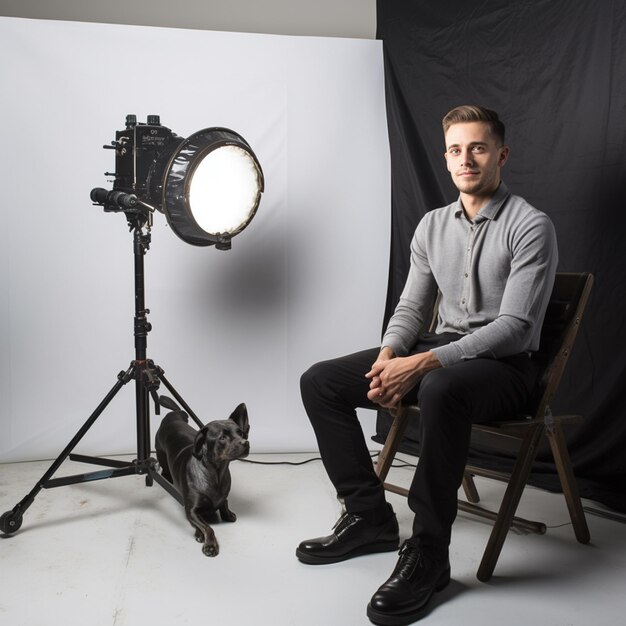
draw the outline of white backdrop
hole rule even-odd
[[[102,149],[123,126],[126,114],[159,114],[164,125],[183,137],[208,126],[226,126],[240,133],[251,145],[263,167],[267,185],[257,216],[227,252],[189,246],[175,237],[160,214],[156,216],[151,248],[146,257],[146,300],[153,329],[148,338],[148,353],[203,421],[225,418],[241,400],[248,404],[253,452],[310,451],[317,447],[299,397],[299,375],[314,361],[377,344],[380,336],[388,268],[389,232],[389,160],[384,104],[381,43],[376,41],[259,35],[0,18],[1,149],[0,312],[0,462],[52,458],[58,454],[134,358],[133,327],[134,304],[132,238],[122,214],[107,214],[89,202],[91,187],[111,187],[103,172],[114,170],[114,152]],[[134,382],[130,382],[119,394],[76,450],[89,455],[135,452]],[[365,411],[366,429],[373,429],[374,412]],[[160,418],[152,417],[153,435]]]

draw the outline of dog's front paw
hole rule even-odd
[[[219,553],[219,546],[214,533],[211,527],[207,525],[203,528],[196,528],[195,540],[203,543],[202,551],[206,556],[213,557]]]
[[[213,543],[204,543],[202,550],[203,554],[209,557],[214,557],[218,555],[219,551],[219,547],[216,541]]]

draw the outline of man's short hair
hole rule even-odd
[[[500,145],[504,145],[505,137],[505,127],[495,111],[476,105],[461,105],[453,109],[446,114],[442,121],[444,135],[453,124],[471,122],[485,122],[489,124],[492,133]]]

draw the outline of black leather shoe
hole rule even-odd
[[[412,623],[425,615],[427,605],[435,591],[440,591],[450,583],[450,566],[447,554],[443,557],[436,557],[429,551],[408,542],[403,545],[398,562],[391,576],[378,590],[372,598],[367,608],[367,615],[374,624],[385,626],[400,626]]]
[[[334,526],[332,535],[302,541],[296,551],[296,555],[301,562],[308,564],[323,564],[339,562],[358,556],[372,553],[392,551],[397,550],[399,542],[399,531],[395,513],[384,524],[376,525],[371,524],[358,514],[345,513]]]

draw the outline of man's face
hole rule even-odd
[[[448,170],[451,174],[452,180],[461,193],[469,195],[486,196],[493,194],[500,183],[500,170],[508,158],[509,150],[507,146],[498,146],[496,139],[491,133],[489,125],[484,122],[465,122],[453,124],[449,127],[445,137],[446,149],[445,156]]]

